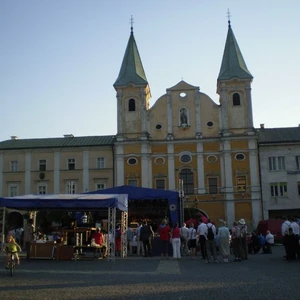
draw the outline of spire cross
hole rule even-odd
[[[134,22],[132,14],[131,16],[130,22],[131,26],[131,33],[133,33],[133,24]]]
[[[227,11],[228,24],[230,28],[230,22],[231,24],[230,20],[231,14],[229,8]]]

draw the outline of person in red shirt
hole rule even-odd
[[[158,229],[159,233],[161,248],[161,257],[164,258],[168,259],[168,248],[170,240],[170,228],[167,223],[167,219],[163,219]]]
[[[94,244],[96,247],[100,247],[102,250],[102,256],[103,258],[107,257],[107,248],[105,243],[104,242],[104,238],[103,233],[102,233],[100,228],[97,228],[95,233],[93,234],[92,238],[94,241],[94,243],[92,243],[92,247]]]

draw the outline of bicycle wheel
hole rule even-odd
[[[10,261],[10,276],[13,276],[14,270],[14,266],[15,268],[13,260],[11,263]]]

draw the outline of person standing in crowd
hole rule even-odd
[[[81,218],[81,222],[83,225],[88,223],[88,217],[86,212],[84,212]]]
[[[121,246],[122,242],[122,234],[120,225],[119,223],[116,227],[115,232],[115,252],[116,256],[121,256],[122,244]]]
[[[180,230],[181,246],[181,255],[185,255],[188,254],[188,228],[186,227],[186,223],[183,223],[183,225]]]
[[[218,230],[219,246],[220,252],[223,258],[224,263],[228,263],[228,258],[230,254],[230,233],[225,221],[221,221],[222,225],[218,228]]]
[[[287,258],[288,252],[288,247],[289,233],[290,233],[289,229],[291,228],[291,224],[287,217],[283,217],[284,222],[283,223],[281,227],[281,231],[283,238],[283,244],[285,248],[285,252],[286,254],[285,258]]]
[[[241,261],[241,248],[240,233],[240,229],[237,222],[235,222],[233,223],[232,232],[232,245],[235,258],[236,263]]]
[[[190,252],[191,257],[192,259],[196,259],[196,230],[193,223],[190,223],[190,227],[188,233],[189,236],[188,245]]]
[[[34,221],[33,219],[29,219],[24,230],[23,243],[24,241],[24,247],[26,250],[26,259],[29,259],[30,257],[31,242],[34,240],[34,224],[33,226]]]
[[[213,225],[210,219],[208,219],[207,222],[205,231],[206,245],[207,263],[211,263],[211,258],[213,254],[213,259],[215,263],[218,263],[216,248],[216,243],[215,239],[216,233],[216,228],[214,224]]]
[[[241,258],[244,259],[248,259],[248,242],[247,231],[247,227],[246,223],[244,219],[240,219],[238,223],[240,235],[241,253]]]
[[[266,245],[266,240],[264,236],[260,233],[259,233],[257,237],[260,249],[259,247],[259,251],[261,249],[263,250],[262,254],[263,252],[264,254],[264,249]]]
[[[127,250],[129,253],[129,255],[132,255],[133,254],[132,247],[132,242],[134,234],[134,231],[133,230],[129,225],[126,232],[127,236]]]
[[[136,230],[137,240],[137,253],[138,257],[140,255],[144,256],[144,252],[143,241],[142,243],[140,232],[141,234],[142,223],[139,223],[139,225]]]
[[[158,229],[160,241],[161,249],[161,256],[162,260],[164,258],[168,259],[168,251],[170,236],[170,228],[167,223],[167,219],[163,219]]]
[[[272,247],[274,244],[274,237],[269,230],[268,232],[267,230],[265,238],[266,242],[265,249],[264,248],[264,253],[266,253],[271,254],[272,252]]]
[[[292,217],[291,220],[291,226],[293,230],[293,232],[295,236],[296,241],[295,245],[296,249],[297,258],[300,259],[300,253],[299,238],[300,228],[294,217]]]
[[[175,222],[173,227],[172,230],[171,235],[172,241],[173,255],[173,259],[180,259],[181,257],[180,248],[181,244],[180,239],[180,229],[177,222]]]
[[[201,218],[200,223],[197,229],[197,234],[199,238],[200,249],[201,251],[202,259],[206,259],[207,258],[206,249],[206,239],[205,235],[206,229],[206,225]]]
[[[147,224],[147,221],[144,221],[140,233],[140,237],[143,243],[144,249],[144,257],[151,257],[152,255],[152,251],[151,242],[150,240],[154,237],[154,233],[151,226]]]

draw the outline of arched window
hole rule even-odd
[[[194,176],[193,172],[189,169],[182,169],[179,176],[183,181],[183,187],[185,195],[190,195],[194,194]]]
[[[128,111],[135,111],[136,110],[135,105],[135,100],[134,99],[130,99],[128,103]]]
[[[240,95],[238,93],[234,93],[233,96],[233,106],[237,106],[241,105],[240,102]]]

